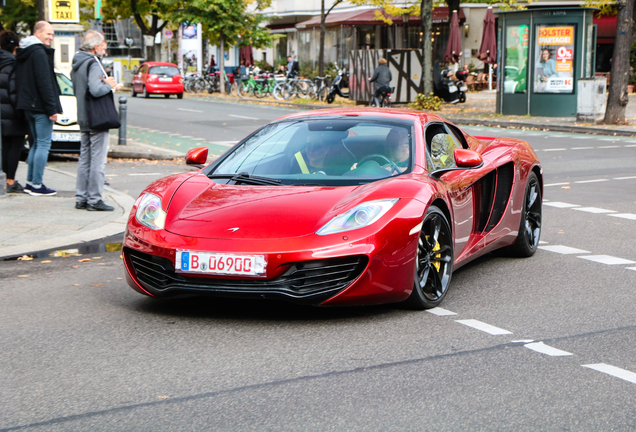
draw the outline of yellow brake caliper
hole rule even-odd
[[[433,264],[439,273],[441,266],[441,262],[439,261],[437,261],[434,263]],[[433,252],[439,251],[441,248],[439,242],[436,242],[436,244],[433,249]],[[435,254],[435,258],[441,258],[441,254]],[[429,236],[427,235],[425,236],[428,241],[429,237]]]

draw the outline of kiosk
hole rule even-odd
[[[497,113],[508,115],[523,115],[557,117],[572,117],[577,115],[577,83],[580,78],[594,78],[595,64],[596,30],[592,21],[595,8],[575,8],[547,8],[517,11],[499,12],[498,29],[499,50],[497,88]]]

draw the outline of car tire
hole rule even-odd
[[[145,86],[143,86],[143,97],[145,98],[149,98],[150,95],[147,90]]]
[[[133,85],[131,83],[131,97],[136,97],[137,95],[137,93],[136,93]]]
[[[404,303],[407,308],[417,310],[423,310],[437,307],[443,300],[447,294],[451,279],[454,259],[453,254],[453,244],[451,228],[447,219],[443,212],[436,206],[430,206],[423,220],[417,248],[413,291]]]
[[[163,96],[167,99],[171,98],[170,97],[170,94],[166,94]]]
[[[177,93],[177,98],[179,99],[183,99],[183,93],[179,93],[178,95]]]
[[[521,213],[521,217],[518,235],[514,244],[505,248],[509,256],[518,257],[530,257],[536,252],[539,242],[541,231],[542,205],[541,187],[536,173],[531,172],[528,177],[524,199],[524,206]]]

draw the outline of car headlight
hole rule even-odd
[[[159,230],[164,228],[166,216],[166,212],[162,208],[161,199],[155,195],[147,193],[141,200],[138,207],[135,215],[138,222],[145,226],[154,230]]]
[[[371,225],[383,216],[399,199],[387,199],[367,202],[359,205],[341,215],[335,217],[320,229],[317,232],[318,235],[325,235],[343,232],[362,228]]]

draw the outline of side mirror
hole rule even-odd
[[[188,150],[186,154],[185,159],[187,165],[203,166],[207,162],[208,152],[208,147],[199,147]]]
[[[454,149],[454,157],[457,167],[462,168],[475,168],[480,166],[483,164],[483,160],[482,156],[478,153],[472,150],[464,149]]]

